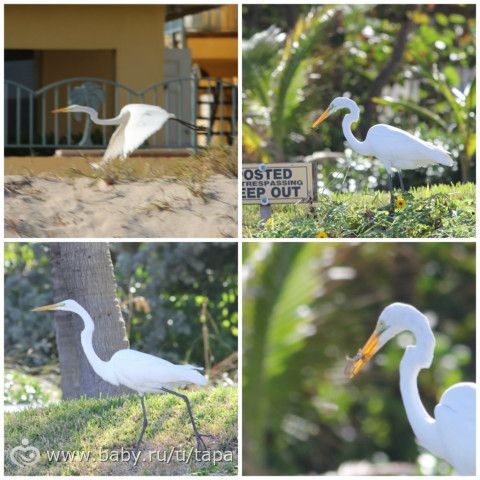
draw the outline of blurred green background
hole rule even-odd
[[[475,381],[475,243],[245,243],[243,247],[243,440],[244,450],[243,465],[245,474],[315,474],[334,472],[344,475],[367,474],[432,474],[449,473],[449,468],[416,445],[400,396],[398,370],[404,347],[412,339],[409,333],[401,334],[384,347],[357,378],[347,383],[344,374],[347,355],[353,356],[372,332],[382,308],[395,301],[411,303],[429,317],[437,340],[432,368],[422,371],[419,377],[420,396],[430,414],[447,387],[462,380]]]
[[[434,4],[422,5],[373,5],[243,5],[243,162],[298,161],[317,152],[341,152],[341,155],[331,155],[319,160],[320,187],[332,191],[349,192],[386,185],[386,176],[380,163],[358,155],[346,146],[341,127],[342,113],[331,116],[315,133],[311,129],[312,120],[326,108],[334,97],[345,95],[354,99],[361,108],[360,120],[353,133],[363,141],[368,128],[377,123],[387,123],[409,131],[448,149],[458,164],[453,170],[437,166],[426,169],[428,183],[467,181],[475,181],[475,114],[476,96],[475,73],[475,5]],[[425,185],[425,171],[406,171],[407,186]]]
[[[118,288],[117,292],[132,348],[164,358],[175,363],[192,363],[210,369],[212,383],[231,384],[237,382],[237,348],[238,326],[237,299],[237,245],[232,243],[149,243],[110,243],[110,249]],[[53,314],[40,321],[30,309],[53,302],[49,253],[49,243],[6,243],[4,251],[5,295],[4,339],[5,345],[5,401],[7,405],[42,403],[58,398],[59,373]]]

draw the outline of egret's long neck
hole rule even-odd
[[[404,405],[409,422],[420,444],[428,444],[433,453],[441,451],[442,446],[439,444],[438,437],[435,426],[435,420],[429,415],[422,402],[419,394],[417,382],[418,375],[421,369],[430,367],[433,359],[433,355],[435,344],[435,339],[431,330],[425,326],[415,326],[409,329],[415,337],[416,341],[415,345],[408,346],[402,358],[400,365],[400,389]]]
[[[93,347],[93,341],[94,323],[88,312],[82,307],[79,304],[75,312],[81,317],[84,323],[84,328],[81,334],[81,342],[85,355],[93,369],[101,378],[112,383],[109,378],[111,374],[110,370],[108,367],[108,363],[99,358],[96,354]]]
[[[347,141],[353,150],[363,155],[371,155],[372,153],[366,144],[356,139],[352,132],[351,128],[353,123],[357,122],[359,118],[359,111],[355,104],[355,109],[347,114],[344,118],[342,122],[342,127],[344,135]]]
[[[122,114],[120,114],[116,117],[109,119],[99,119],[98,114],[96,110],[90,107],[84,106],[78,106],[76,111],[87,113],[95,124],[102,125],[116,125],[120,124]]]

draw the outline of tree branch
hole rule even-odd
[[[408,35],[413,23],[407,15],[402,22],[395,41],[392,54],[390,58],[373,83],[368,94],[368,100],[365,106],[365,110],[359,127],[362,135],[365,136],[376,113],[376,106],[371,99],[380,95],[384,86],[386,85],[400,63],[401,63],[408,39]]]

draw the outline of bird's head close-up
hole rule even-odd
[[[377,352],[391,339],[401,332],[408,330],[415,330],[415,324],[429,323],[424,315],[411,305],[400,303],[393,303],[385,308],[380,315],[375,328],[373,332],[365,344],[348,364],[345,373],[351,379],[357,375],[360,371]]]
[[[330,104],[324,112],[316,119],[312,125],[313,129],[317,128],[320,124],[330,116],[339,110],[343,109],[347,109],[351,111],[358,108],[354,101],[347,97],[335,97]]]
[[[68,299],[63,301],[56,303],[38,307],[32,309],[31,311],[35,312],[42,311],[62,311],[75,312],[79,304],[74,300]]]
[[[58,108],[51,111],[51,113],[59,113],[78,112],[79,110],[79,105],[74,104],[66,107]]]

